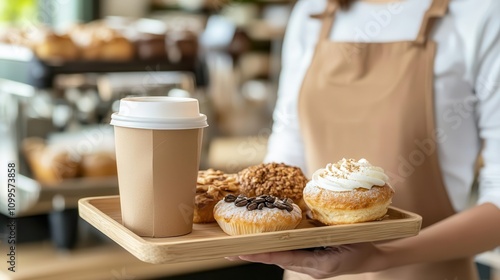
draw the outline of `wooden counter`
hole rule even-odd
[[[232,262],[222,259],[208,261],[161,265],[155,265],[141,262],[116,244],[108,244],[87,248],[81,248],[66,252],[56,251],[50,242],[43,243],[23,244],[17,246],[16,272],[7,271],[8,266],[5,254],[6,244],[1,244],[2,266],[0,266],[0,280],[9,279],[57,280],[62,279],[80,280],[119,279],[151,279],[215,269],[239,265],[244,262]]]

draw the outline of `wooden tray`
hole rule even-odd
[[[391,207],[383,220],[349,225],[321,226],[308,220],[304,219],[296,229],[283,231],[237,236],[229,236],[220,229],[217,223],[205,224],[194,224],[192,233],[183,236],[164,238],[153,238],[141,237],[124,227],[121,223],[121,214],[118,196],[84,198],[79,201],[79,211],[81,217],[142,261],[150,263],[171,263],[212,259],[238,255],[309,248],[393,239],[417,235],[421,225],[421,217],[413,213]]]

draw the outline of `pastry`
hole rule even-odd
[[[165,35],[143,34],[136,41],[135,39],[135,44],[138,58],[144,60],[149,60],[158,59],[163,60],[167,59],[167,47],[166,42]]]
[[[178,37],[175,41],[176,46],[180,52],[181,58],[189,58],[196,57],[199,49],[198,39],[196,35],[192,32],[188,31],[184,31],[182,35]]]
[[[388,182],[388,177],[382,168],[371,165],[366,159],[361,159],[357,161],[353,159],[342,159],[336,163],[327,165],[326,167],[318,170],[313,174],[312,180],[308,182],[303,192],[303,197],[305,202],[311,211],[312,218],[328,225],[339,224],[347,224],[371,221],[383,218],[387,212],[388,207],[391,203],[394,191]]]
[[[117,36],[106,40],[103,40],[98,38],[94,38],[92,42],[87,46],[82,49],[82,55],[83,59],[88,60],[118,61],[125,61],[132,60],[135,55],[135,50],[133,44],[129,42],[125,37]]]
[[[222,171],[211,169],[200,171],[199,170],[198,175],[195,200],[195,206],[193,220],[194,223],[206,223],[215,222],[213,214],[213,210],[218,201],[222,200],[226,195],[230,194],[239,195],[239,186],[235,174],[226,174]]]
[[[125,61],[132,60],[135,55],[135,50],[134,45],[130,42],[124,37],[120,36],[116,36],[104,42],[101,46],[99,58],[106,61]]]
[[[91,153],[80,154],[64,145],[51,144],[47,144],[44,139],[36,137],[30,137],[23,140],[22,147],[23,154],[35,179],[44,184],[55,185],[67,179],[84,177],[88,178],[93,177],[112,177],[117,176],[117,170],[115,153],[110,151],[95,151]]]
[[[302,199],[302,192],[308,180],[304,175],[300,168],[284,164],[285,163],[268,163],[248,167],[238,173],[238,179],[241,186],[241,193],[247,196],[257,196],[266,194],[286,198],[291,198],[300,206],[302,210],[306,209],[305,205]]]
[[[34,49],[37,56],[38,57],[43,60],[69,61],[76,60],[79,58],[79,49],[69,36],[62,36],[51,33],[46,36],[41,42],[35,45]]]
[[[106,152],[96,152],[83,155],[80,162],[81,168],[81,177],[113,177],[117,176],[117,168],[115,154],[110,152]]]
[[[23,141],[23,151],[26,157],[27,161],[35,179],[42,183],[51,185],[59,183],[63,180],[78,177],[80,172],[80,168],[78,156],[74,155],[64,148],[51,146],[46,145],[43,139],[39,138],[28,138]]]
[[[282,199],[269,195],[263,195],[255,197],[247,197],[243,195],[235,196],[230,194],[217,203],[214,209],[214,218],[224,232],[230,235],[239,235],[295,229],[302,219],[302,212],[299,206],[293,203],[290,198]]]
[[[68,32],[69,35],[73,40],[80,47],[82,59],[87,60],[118,61],[125,61],[132,60],[135,56],[135,48],[133,44],[118,31],[113,29],[105,23],[100,21],[96,21],[83,25],[74,25]]]

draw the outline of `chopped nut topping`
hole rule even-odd
[[[200,208],[202,208],[206,205],[216,202],[224,197],[229,194],[239,194],[239,185],[236,174],[226,174],[219,170],[207,169],[208,170],[199,171],[197,180],[195,204]]]
[[[207,170],[199,171],[197,181],[196,193],[203,193],[205,192],[217,198],[222,199],[226,195],[230,193],[237,194],[239,193],[239,185],[236,174],[226,174],[220,170],[208,169]]]
[[[298,200],[302,199],[302,192],[308,180],[307,179],[302,172],[300,168],[291,166],[281,163],[269,163],[249,167],[243,170],[238,173],[238,180],[241,186],[241,192],[249,196],[257,196],[265,194],[273,195],[274,196],[287,197]]]

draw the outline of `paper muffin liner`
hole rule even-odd
[[[239,235],[254,234],[258,233],[279,231],[288,230],[296,228],[300,222],[300,220],[294,224],[270,224],[266,225],[258,224],[242,224],[234,222],[226,222],[223,220],[216,220],[222,230],[229,235]]]

